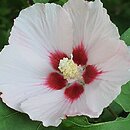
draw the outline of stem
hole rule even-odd
[[[118,117],[116,113],[112,110],[110,106],[108,107],[107,108],[107,109],[115,119]]]

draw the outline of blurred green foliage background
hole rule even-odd
[[[29,1],[27,0],[11,0],[13,1],[7,0],[1,0],[0,3],[0,49],[2,49],[5,44],[8,44],[8,39],[10,30],[13,25],[13,21],[18,15],[21,9],[25,8],[29,6],[30,6]],[[104,6],[108,11],[109,16],[110,14],[111,19],[119,28],[120,34],[122,34],[126,29],[130,27],[130,0],[102,0],[103,4],[104,2]],[[46,2],[54,2],[62,5],[66,0],[43,0]]]

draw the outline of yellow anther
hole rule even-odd
[[[79,70],[77,64],[75,64],[73,60],[72,61],[72,57],[71,59],[66,58],[62,58],[64,59],[60,60],[59,67],[58,66],[59,69],[62,73],[65,79],[72,79],[76,78],[79,74]]]

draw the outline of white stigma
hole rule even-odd
[[[80,74],[79,70],[79,66],[73,62],[75,61],[72,60],[73,56],[74,55],[71,55],[71,59],[65,58],[64,57],[61,61],[60,59],[59,68],[58,66],[59,69],[62,73],[65,79],[73,79],[77,78]]]

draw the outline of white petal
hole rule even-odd
[[[41,55],[48,53],[48,51],[55,50],[59,50],[70,54],[71,52],[73,39],[72,24],[71,20],[67,12],[61,7],[55,4],[42,4],[38,3],[40,4],[35,4],[32,6],[21,11],[20,14],[16,20],[15,19],[14,25],[12,29],[11,34],[9,41],[10,44],[19,44],[32,48],[36,51]]]
[[[117,27],[112,23],[110,19],[108,14],[107,13],[106,9],[103,8],[103,4],[99,1],[101,0],[95,0],[95,2],[89,4],[90,12],[89,11],[89,16],[90,16],[87,21],[88,24],[86,24],[84,36],[85,38],[84,42],[87,44],[88,60],[88,64],[96,64],[104,62],[108,59],[112,57],[116,52],[120,45],[121,44],[123,44],[119,39],[120,36],[119,35]]]
[[[81,0],[70,0],[62,7],[66,9],[66,10],[70,15],[73,23],[74,33],[74,43],[76,44],[80,43],[83,39],[84,33],[84,29],[86,22],[85,24],[86,19],[88,16],[88,6],[85,1]]]
[[[31,98],[30,98],[21,104],[21,109],[30,116],[31,119],[35,120],[42,121],[44,126],[58,126],[61,122],[62,120],[65,116],[64,109],[66,109],[66,102],[65,102],[63,90],[59,90],[57,91],[52,91],[42,94],[38,95],[38,96]]]
[[[110,81],[115,82],[120,85],[121,85],[121,86],[129,81],[130,77],[130,59],[128,50],[126,45],[124,43],[124,45],[122,44],[116,52],[116,53],[113,57],[109,59],[104,63],[97,65],[97,68],[101,69],[104,72],[100,75],[99,79],[102,80]]]
[[[44,126],[58,126],[65,117],[66,116],[67,116],[86,115],[92,117],[98,116],[98,113],[93,111],[88,105],[87,107],[86,101],[86,97],[85,93],[81,95],[81,97],[77,100],[76,100],[72,103],[68,100],[65,98],[64,94],[64,90],[59,90],[61,91],[52,91],[45,93],[47,94],[42,94],[38,96],[36,96],[32,98],[30,98],[21,104],[21,109],[30,116],[31,119],[39,121],[42,121]]]
[[[106,9],[103,8],[103,4],[99,1],[101,0],[96,0],[93,2],[86,2],[83,0],[70,0],[69,2],[65,4],[64,8],[68,11],[71,16],[73,22],[74,34],[74,43],[77,44],[81,43],[82,42],[86,47],[86,48],[88,55],[88,64],[96,64],[104,61],[112,56],[118,48],[119,46],[119,34],[117,28],[111,21],[108,14],[107,13]]]
[[[27,98],[41,93],[41,92],[45,91],[45,89],[43,85],[43,80],[46,75],[51,72],[51,68],[49,65],[47,60],[42,58],[38,55],[28,48],[24,47],[20,45],[12,44],[13,45],[8,45],[8,46],[4,48],[0,55],[0,91],[3,93],[2,96],[3,101],[9,106],[15,109],[20,111],[19,104]]]
[[[119,35],[117,27],[112,23],[108,14],[107,15],[107,11],[104,7],[103,9],[103,5],[101,1],[100,0],[96,0],[92,3],[93,2],[88,3],[89,9],[89,16],[86,22],[88,24],[85,24],[85,34],[84,32],[85,42],[88,44],[93,44],[99,40],[101,39],[108,38],[106,39],[111,38],[119,39],[120,35]]]
[[[92,108],[88,106],[87,101],[88,101],[86,97],[86,89],[79,99],[75,101],[71,104],[69,104],[68,109],[66,111],[66,115],[69,116],[74,116],[79,115],[77,116],[84,115],[91,117],[97,117],[99,114],[91,109]]]
[[[130,46],[128,46],[129,56],[130,54]]]
[[[116,53],[113,57],[109,59],[104,63],[95,66],[99,69],[98,70],[102,70],[102,74],[96,78],[97,79],[90,84],[91,85],[86,85],[86,97],[87,105],[93,112],[97,113],[97,116],[91,114],[90,117],[99,117],[103,110],[103,108],[107,107],[120,93],[121,89],[121,86],[129,81],[130,73],[129,68],[130,70],[129,54],[128,56],[127,46],[122,44],[116,52]]]
[[[119,94],[121,90],[121,86],[113,82],[106,81],[103,81],[99,82],[93,82],[93,84],[87,86],[86,84],[86,101],[88,108],[94,113],[88,113],[90,114],[89,117],[92,118],[98,118],[101,114],[104,108],[108,106]],[[95,113],[97,114],[92,114]]]
[[[110,38],[106,39],[108,38],[104,39],[102,39],[96,42],[95,44],[91,45],[90,46],[90,47],[87,52],[88,52],[88,62],[86,63],[91,64],[99,64],[105,62],[114,55],[115,55],[115,54],[119,48],[120,44],[121,44],[123,43],[119,40]]]
[[[118,39],[120,37],[117,29],[115,25],[111,22],[106,10],[105,8],[104,10],[102,3],[101,4],[100,0],[96,0],[93,2],[86,2],[83,0],[69,0],[64,6],[65,9],[67,10],[71,17],[73,22],[74,34],[74,40],[76,44],[81,42],[82,41],[89,46],[89,44],[95,44],[99,39],[108,38],[114,38]]]

